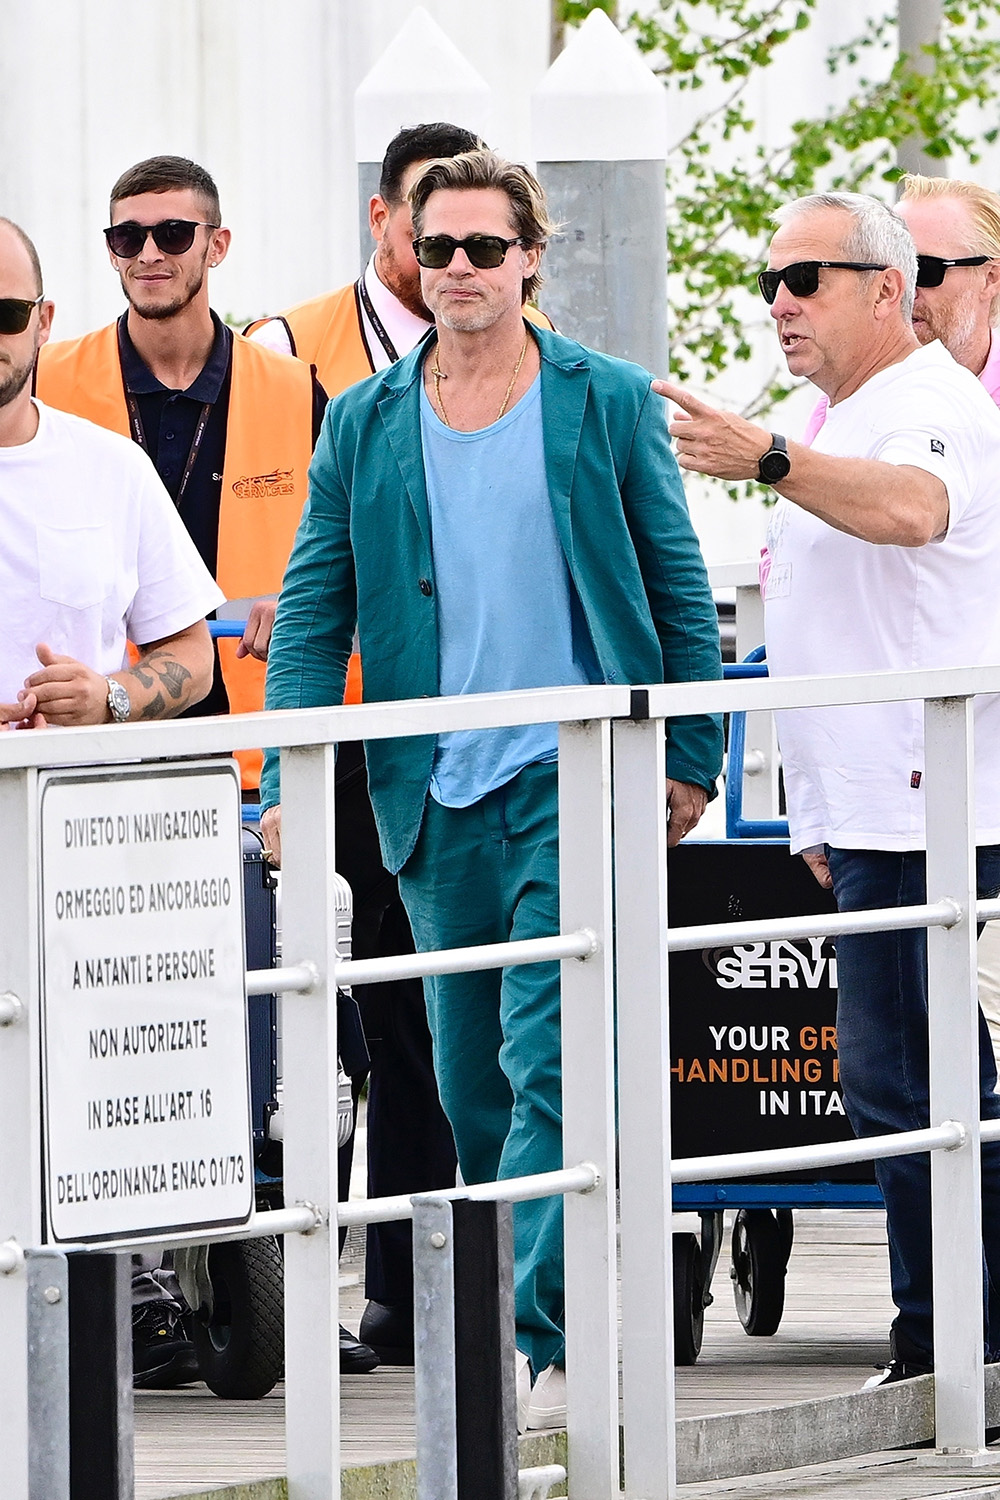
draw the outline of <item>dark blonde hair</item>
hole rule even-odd
[[[531,172],[523,165],[510,162],[487,149],[465,151],[451,158],[430,160],[414,181],[408,193],[416,237],[422,235],[424,211],[428,200],[434,191],[492,189],[504,193],[509,200],[511,226],[527,247],[538,247],[543,253],[548,240],[558,227],[550,218],[543,189]],[[522,301],[534,300],[542,284],[540,269],[523,280]]]
[[[966,243],[970,253],[1000,260],[1000,196],[988,188],[968,180],[931,177],[908,173],[903,180],[900,202],[950,199],[963,202],[968,206],[971,223],[971,231]],[[994,326],[1000,321],[1000,293],[991,301],[990,320]]]

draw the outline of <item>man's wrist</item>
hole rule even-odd
[[[783,435],[776,433],[769,434],[770,444],[758,461],[758,478],[761,482],[772,485],[779,483],[788,475],[791,464],[787,449],[787,442]]]
[[[129,720],[131,712],[131,701],[127,690],[122,683],[115,678],[110,676],[105,679],[107,683],[106,714],[105,722],[124,723]]]

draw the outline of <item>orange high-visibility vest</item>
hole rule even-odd
[[[317,377],[331,399],[373,373],[374,369],[362,333],[354,282],[344,287],[292,307],[278,317],[288,332],[293,352],[300,359],[316,367]],[[344,697],[344,703],[356,703],[362,701],[362,671],[360,658],[356,652],[350,657]],[[522,312],[528,321],[544,328],[554,327],[546,315],[526,303]],[[243,331],[249,335],[270,319],[257,319]]]
[[[219,522],[217,581],[229,600],[278,594],[307,492],[307,473],[312,451],[312,382],[309,366],[238,337],[233,340],[231,382]],[[118,349],[116,323],[81,338],[42,346],[38,363],[37,392],[43,402],[130,437],[130,427]],[[237,639],[218,640],[221,667],[232,713],[255,711],[263,708],[265,665],[250,657],[236,659]],[[262,756],[258,750],[238,753],[245,788],[257,788]]]

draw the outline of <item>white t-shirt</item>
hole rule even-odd
[[[845,535],[782,497],[774,508],[767,539],[765,626],[770,671],[776,676],[869,672],[1000,663],[1000,413],[981,383],[936,341],[870,378],[855,394],[831,407],[813,445],[814,451],[918,467],[937,475],[948,488],[949,522],[946,534],[919,548],[877,545]],[[924,847],[923,708],[914,703],[787,711],[777,716],[793,852],[819,844],[856,849],[904,850]],[[1000,697],[976,699],[977,838],[980,843],[1000,843]]]
[[[171,635],[201,619],[225,598],[205,567],[148,457],[131,440],[35,401],[40,421],[34,438],[26,444],[0,448],[0,594],[3,628],[0,632],[0,702],[13,702],[26,677],[40,668],[34,647],[41,641],[105,675],[123,668],[128,638],[140,646]]]
[[[401,359],[410,353],[432,325],[406,308],[380,280],[375,269],[375,256],[373,253],[365,270],[365,287],[376,313]],[[279,352],[288,354],[292,351],[287,329],[279,318],[271,318],[247,336],[251,339]],[[389,367],[391,361],[362,305],[363,334],[376,372]]]

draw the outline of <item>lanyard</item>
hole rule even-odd
[[[176,508],[180,506],[193,470],[213,407],[213,403],[205,403],[200,411],[192,441],[185,464],[179,489],[174,501]],[[138,402],[133,392],[126,389],[125,395],[133,440],[152,458],[143,425]],[[121,343],[121,335],[119,329],[119,348]]]
[[[356,301],[360,304],[359,311],[359,321],[364,339],[364,323],[360,315],[360,307],[363,307],[365,314],[391,363],[396,363],[400,357],[372,302],[362,273],[355,284]],[[375,366],[365,337],[366,352],[373,370]]]

